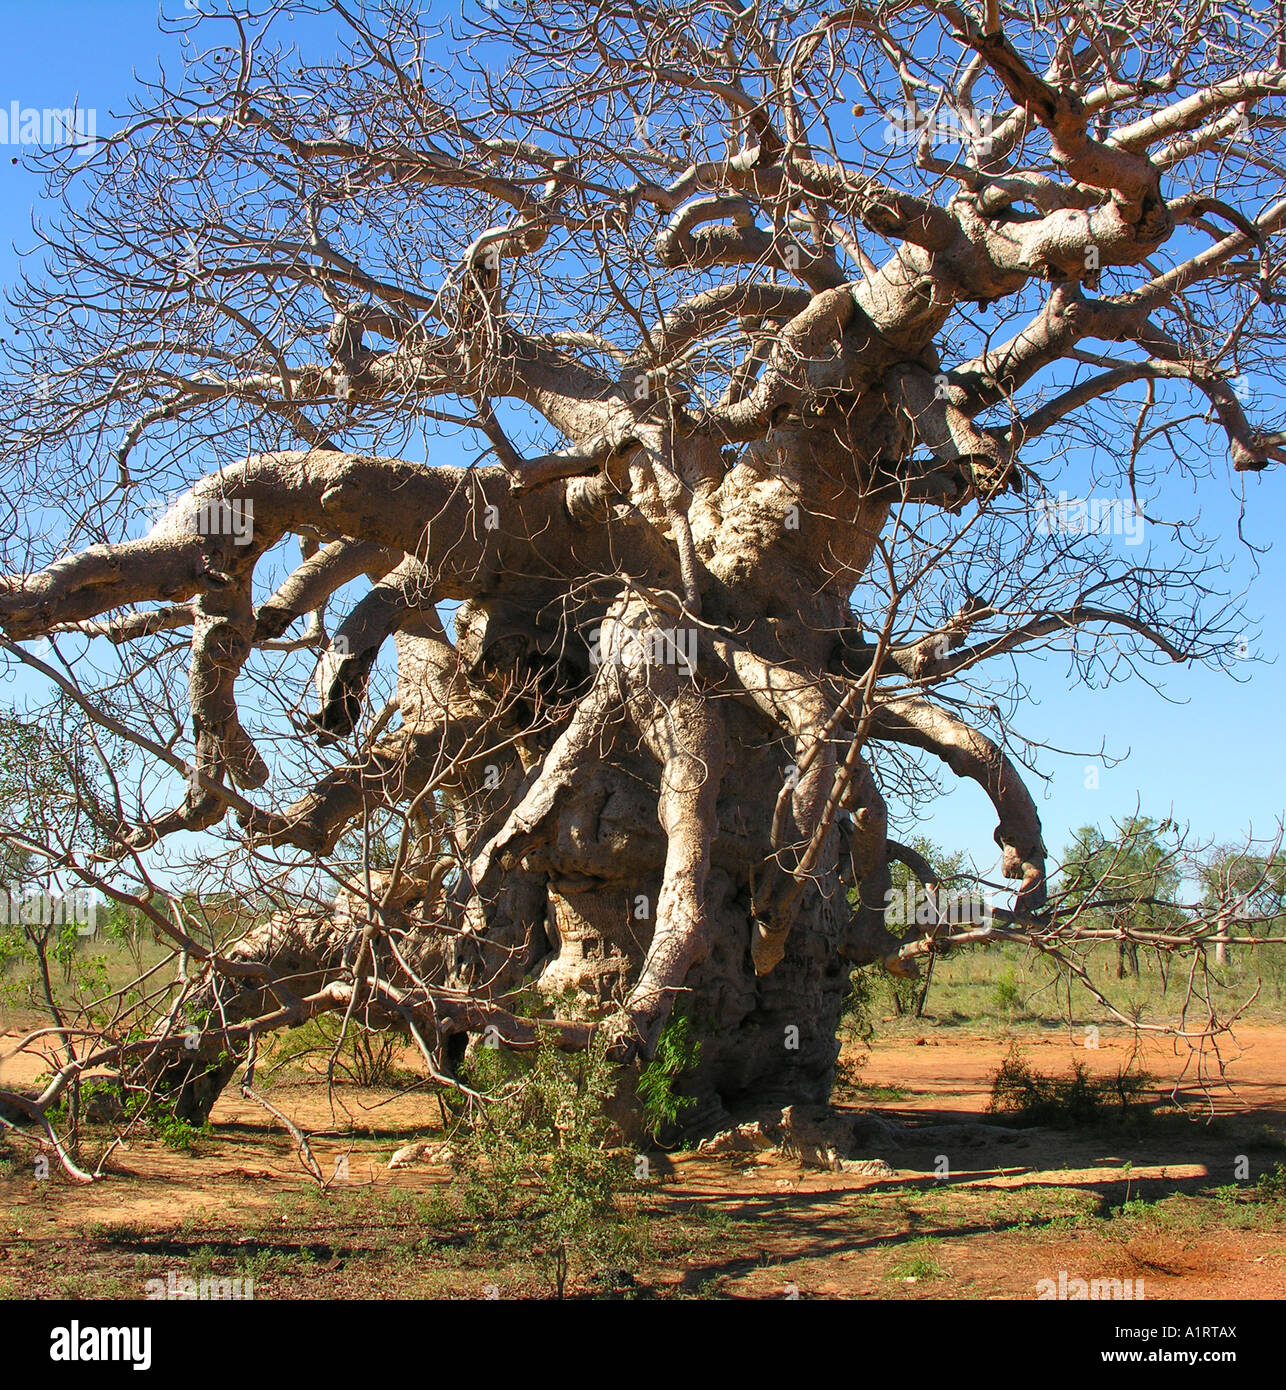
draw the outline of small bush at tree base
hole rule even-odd
[[[700,1057],[700,1043],[690,1037],[690,1027],[688,1018],[675,1015],[668,1020],[660,1036],[654,1056],[640,1075],[637,1090],[642,1106],[645,1126],[653,1139],[676,1126],[682,1114],[696,1104],[695,1099],[677,1094],[674,1087],[683,1074],[696,1066]]]
[[[474,1240],[487,1248],[530,1257],[561,1299],[571,1279],[586,1283],[592,1271],[616,1270],[633,1262],[640,1239],[622,1194],[634,1171],[629,1157],[611,1146],[614,1128],[605,1110],[617,1083],[604,1045],[596,1045],[583,1054],[570,1056],[542,1043],[526,1071],[482,1108],[462,1146],[460,1197],[463,1212],[474,1224]]]

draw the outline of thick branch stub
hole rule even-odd
[[[376,577],[384,575],[400,561],[401,553],[370,542],[340,540],[321,546],[301,563],[273,594],[260,605],[256,615],[255,641],[262,642],[279,638],[298,618],[321,609],[334,592],[360,576]]]
[[[992,740],[927,700],[895,700],[874,712],[873,736],[927,750],[943,760],[958,775],[980,783],[998,812],[999,824],[994,836],[1002,851],[1002,869],[1006,877],[1022,881],[1015,898],[1015,911],[1034,912],[1046,902],[1045,851],[1036,805],[1010,760]]]

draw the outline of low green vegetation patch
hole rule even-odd
[[[911,1241],[889,1268],[885,1277],[906,1282],[917,1282],[945,1278],[948,1272],[941,1262],[936,1241],[928,1236]]]
[[[993,1077],[988,1112],[1021,1126],[1082,1127],[1116,1119],[1127,1113],[1146,1113],[1144,1097],[1151,1078],[1141,1071],[1121,1070],[1111,1075],[1095,1077],[1082,1062],[1075,1062],[1062,1077],[1036,1071],[1015,1042]]]

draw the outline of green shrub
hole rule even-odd
[[[560,1299],[572,1279],[584,1281],[591,1268],[602,1270],[633,1260],[639,1239],[622,1194],[633,1173],[629,1157],[610,1147],[614,1129],[606,1111],[617,1081],[603,1042],[578,1055],[568,1055],[543,1042],[520,1076],[482,1107],[462,1144],[459,1166],[461,1206],[474,1226],[474,1241],[486,1248],[530,1257]],[[476,1086],[480,1072],[505,1069],[498,1050],[487,1058],[488,1049],[476,1049],[469,1075]]]
[[[637,1092],[642,1107],[646,1132],[656,1141],[665,1131],[676,1127],[682,1114],[697,1103],[695,1098],[679,1095],[675,1089],[676,1083],[698,1064],[700,1053],[700,1042],[691,1038],[689,1019],[673,1014],[663,1029],[653,1058],[640,1074]]]
[[[406,1042],[405,1035],[396,1030],[372,1030],[351,1019],[346,1029],[334,1066],[336,1081],[363,1087],[392,1087],[419,1080],[416,1076],[398,1065],[397,1059]],[[316,1017],[272,1039],[270,1052],[271,1064],[268,1076],[295,1066],[322,1071],[334,1049],[341,1028],[337,1020],[324,1017]]]
[[[1256,1195],[1264,1200],[1277,1201],[1286,1199],[1286,1165],[1278,1161],[1272,1170],[1262,1173],[1256,1185]]]
[[[904,978],[891,975],[878,965],[867,965],[851,972],[849,993],[842,1010],[843,1027],[853,1040],[864,1045],[873,1039],[877,1026],[886,1013],[898,1018],[918,1016],[926,986],[925,978]]]
[[[993,993],[994,1004],[998,1012],[1013,1015],[1020,1011],[1023,1003],[1021,990],[1012,964],[996,982]]]
[[[1076,1061],[1065,1076],[1059,1077],[1039,1072],[1029,1064],[1015,1043],[993,1077],[988,1112],[1002,1114],[1022,1125],[1075,1126],[1099,1123],[1136,1105],[1149,1080],[1145,1073],[1119,1072],[1113,1077],[1094,1077],[1082,1062]]]
[[[213,1127],[208,1119],[197,1127],[163,1109],[157,1109],[151,1116],[152,1126],[163,1144],[176,1151],[192,1154],[199,1152],[204,1141],[213,1137]]]
[[[936,1243],[933,1238],[923,1237],[909,1243],[900,1257],[893,1262],[886,1274],[887,1278],[910,1282],[918,1282],[946,1277],[947,1273],[938,1256]]]

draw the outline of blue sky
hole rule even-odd
[[[1281,770],[1286,763],[1286,664],[1280,658],[1286,643],[1286,557],[1281,549],[1263,555],[1248,607],[1260,622],[1255,646],[1267,661],[1242,663],[1240,684],[1221,674],[1175,666],[1164,673],[1164,696],[1137,682],[1089,691],[1072,687],[1064,660],[1054,657],[1026,669],[1034,699],[1018,722],[1023,735],[1080,753],[1075,756],[1041,755],[1041,767],[1053,777],[1047,793],[1033,780],[1051,852],[1065,844],[1070,829],[1087,822],[1106,823],[1141,809],[1157,816],[1173,814],[1201,837],[1236,838],[1253,826],[1256,835],[1269,835],[1286,806]],[[0,49],[0,107],[67,107],[78,94],[81,105],[96,109],[99,132],[111,127],[110,111],[122,111],[133,85],[131,70],[150,75],[160,57],[171,70],[178,67],[179,40],[157,31],[157,6],[149,0],[47,0],[37,4],[0,0],[6,42]],[[968,849],[982,865],[995,861],[992,813],[979,789],[966,785],[948,796],[922,831],[948,847]],[[29,246],[31,210],[40,198],[40,180],[11,161],[18,148],[0,149],[0,284],[10,285],[18,273],[12,245]],[[1286,478],[1279,471],[1246,480],[1249,537],[1261,546],[1275,540]],[[1219,481],[1199,498],[1206,529],[1233,536],[1237,506]],[[1109,753],[1127,760],[1108,768],[1092,755],[1104,742]],[[1097,788],[1087,787],[1087,769],[1098,767]],[[168,13],[182,13],[181,0],[171,0]]]

